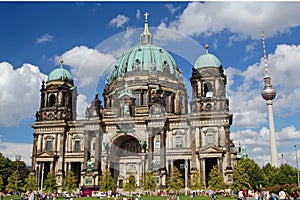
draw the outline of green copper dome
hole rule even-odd
[[[200,56],[197,60],[194,67],[196,69],[207,67],[220,67],[222,65],[218,58],[215,55],[208,53],[208,45],[205,46],[206,49],[206,53]]]
[[[171,55],[164,49],[160,47],[153,45],[149,43],[141,43],[123,54],[115,63],[115,68],[111,74],[110,79],[112,81],[120,77],[124,76],[125,73],[133,71],[146,71],[151,74],[157,72],[166,72],[170,74],[179,75],[181,73],[175,61]]]
[[[61,66],[58,68],[57,68],[50,72],[50,74],[48,76],[48,81],[60,80],[64,81],[73,82],[73,79],[71,75],[67,70],[62,67],[62,65],[63,61],[59,61],[61,62]]]
[[[106,84],[111,83],[119,77],[124,77],[126,73],[131,72],[136,74],[150,75],[158,73],[156,72],[162,73],[166,75],[172,75],[169,77],[174,77],[179,80],[183,81],[180,69],[178,67],[173,57],[164,49],[160,47],[156,46],[151,43],[151,34],[148,28],[148,13],[145,13],[146,21],[145,20],[144,32],[140,36],[140,44],[132,48],[126,52],[115,62],[114,69],[111,74],[106,80]]]

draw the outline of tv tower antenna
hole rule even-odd
[[[264,36],[264,32],[262,32],[262,40],[264,52],[264,62],[265,72],[264,83],[264,87],[261,93],[263,99],[267,101],[268,114],[269,126],[270,149],[271,153],[271,165],[274,166],[278,167],[278,160],[277,149],[275,131],[274,119],[272,105],[272,101],[276,96],[276,90],[272,87],[271,78],[268,74],[268,69],[266,52],[266,48]]]

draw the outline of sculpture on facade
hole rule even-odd
[[[94,169],[94,164],[96,163],[92,162],[94,161],[88,160],[86,164],[86,168],[88,172],[92,172]]]

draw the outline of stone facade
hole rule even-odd
[[[34,142],[32,156],[32,166],[39,184],[45,179],[49,171],[55,171],[57,178],[57,185],[61,187],[62,179],[68,170],[72,170],[77,178],[78,186],[89,185],[98,185],[99,177],[106,168],[110,170],[119,190],[122,190],[123,181],[129,174],[134,176],[139,187],[144,174],[149,170],[157,177],[157,189],[163,189],[167,187],[167,180],[174,167],[178,168],[185,179],[185,171],[189,177],[193,170],[199,169],[207,187],[209,172],[216,164],[223,174],[226,184],[232,184],[233,167],[236,155],[233,144],[230,138],[230,127],[232,123],[232,116],[229,112],[229,101],[226,95],[226,79],[222,66],[194,66],[190,82],[192,89],[191,100],[188,105],[188,94],[179,68],[172,63],[155,63],[155,68],[147,67],[145,56],[134,60],[130,69],[128,64],[131,60],[126,60],[126,65],[119,60],[111,75],[106,81],[103,93],[103,105],[97,94],[86,111],[86,119],[76,120],[76,110],[77,92],[72,80],[65,78],[48,79],[41,87],[41,102],[40,109],[36,114],[37,120],[32,126],[34,130]],[[151,44],[151,37],[146,19],[144,35],[141,35],[141,44],[128,52],[145,51],[149,48],[163,54],[166,58],[169,54],[162,49]],[[170,62],[174,62],[173,58],[168,58]],[[129,55],[126,59],[131,59]]]

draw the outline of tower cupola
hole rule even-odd
[[[218,58],[214,55],[210,53],[208,53],[208,50],[209,46],[207,45],[205,45],[206,50],[205,54],[201,55],[197,60],[194,66],[195,70],[196,69],[207,67],[220,67],[222,65]]]
[[[73,79],[71,75],[67,70],[63,68],[63,61],[61,58],[60,62],[60,66],[49,73],[47,83],[42,82],[41,93],[41,99],[40,110],[36,114],[36,121],[53,120],[72,120],[76,118],[76,110],[77,90],[73,83]]]
[[[61,58],[60,63],[60,67],[53,70],[53,72],[52,70],[48,76],[48,81],[56,81],[56,80],[69,82],[73,84],[73,79],[70,73],[70,72],[63,68],[63,61]]]

